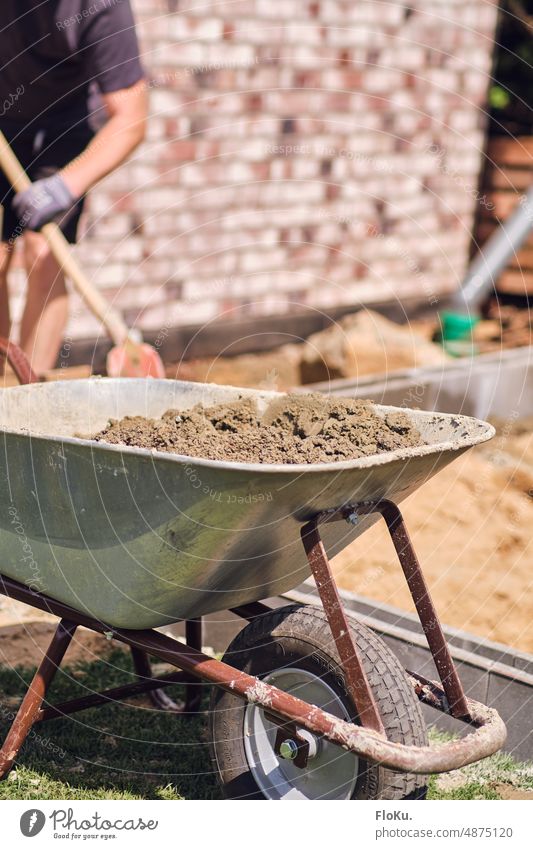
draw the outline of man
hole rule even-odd
[[[147,107],[147,95],[129,0],[15,0],[0,0],[0,126],[35,186],[14,196],[6,178],[0,174],[0,202],[3,207],[3,223],[0,250],[0,336],[9,336],[10,324],[7,277],[16,238],[23,233],[27,290],[20,330],[20,343],[38,374],[55,365],[68,315],[68,307],[64,276],[38,229],[51,220],[57,221],[69,242],[75,242],[78,222],[87,190],[120,165],[144,138]]]

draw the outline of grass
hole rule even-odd
[[[221,798],[211,766],[207,744],[207,721],[205,713],[193,718],[182,717],[152,710],[147,700],[131,699],[131,703],[113,704],[80,712],[68,718],[36,725],[31,739],[27,740],[17,760],[17,765],[5,781],[0,781],[0,799],[206,799]],[[85,695],[89,692],[109,688],[133,679],[129,654],[118,649],[101,661],[77,665],[58,672],[50,693],[50,701],[58,701]],[[32,670],[20,669],[0,669],[0,735],[2,740],[8,730],[10,713],[16,710],[26,683],[31,679]],[[180,698],[181,687],[168,687],[166,692],[174,698]],[[207,692],[203,706],[207,710]]]
[[[432,777],[430,781],[430,792],[428,798],[460,800],[469,799],[501,799],[514,792],[519,791],[531,792],[533,797],[533,763],[518,763],[511,755],[502,752],[454,772]],[[441,734],[433,729],[430,733],[431,741],[436,743],[451,739],[450,735]]]
[[[207,717],[208,695],[206,691],[203,704],[204,712],[193,718],[182,717],[152,710],[146,699],[84,711],[65,719],[36,725],[19,756],[16,767],[0,785],[0,799],[98,800],[103,799],[217,799],[222,797],[211,765],[207,743]],[[508,754],[498,754],[480,763],[446,775],[431,778],[428,799],[500,799],[503,787],[518,790],[533,790],[533,764],[519,764]],[[50,694],[51,702],[72,698],[130,681],[132,670],[129,654],[119,649],[99,661],[67,667],[58,673]],[[24,690],[32,675],[32,670],[0,668],[0,739],[4,738],[10,723],[10,716],[17,708]],[[180,687],[171,687],[166,691],[177,700],[182,693]],[[448,738],[432,730],[431,737],[434,743]]]

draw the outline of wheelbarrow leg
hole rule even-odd
[[[465,694],[457,671],[449,650],[440,621],[402,515],[398,507],[392,502],[384,501],[378,507],[385,521],[399,560],[429,646],[447,698],[451,715],[457,718],[468,717],[469,710]]]
[[[349,675],[351,665],[360,684],[364,684],[364,676],[360,676],[357,667],[360,663],[350,657],[350,642],[345,633],[342,608],[319,531],[319,524],[334,522],[343,519],[354,525],[359,521],[359,516],[380,513],[385,521],[410,591],[448,702],[449,712],[453,717],[468,720],[469,712],[467,700],[447,643],[446,639],[400,510],[393,502],[383,499],[379,501],[355,503],[330,511],[325,511],[302,528],[302,537],[312,572],[349,682],[355,677]],[[352,683],[352,694],[359,710],[363,725],[367,724],[372,728],[373,708],[368,698],[367,685],[362,687],[362,698]],[[371,723],[363,721],[363,711],[370,716]],[[361,702],[360,709],[357,696]]]
[[[318,517],[303,527],[301,533],[303,543],[322,604],[345,673],[349,691],[352,696],[360,721],[363,726],[384,735],[384,728],[363,664],[359,651],[353,639],[318,528]]]
[[[185,685],[185,701],[179,704],[172,700],[163,689],[152,690],[149,695],[154,706],[160,710],[186,714],[197,712],[201,701],[202,689],[200,680],[191,678],[190,682]],[[152,678],[151,664],[147,652],[132,645],[131,649],[134,667],[139,678]],[[200,651],[202,647],[202,620],[200,619],[186,620],[185,624],[186,640],[187,644]]]
[[[0,779],[4,778],[11,768],[38,715],[47,692],[75,632],[77,626],[66,620],[61,620],[44,657],[25,695],[8,733],[0,752]]]

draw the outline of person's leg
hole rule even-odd
[[[9,298],[7,278],[13,252],[13,245],[8,242],[0,242],[0,337],[9,338],[11,326],[10,317]],[[0,361],[0,375],[2,372],[3,361]]]
[[[21,323],[20,336],[20,344],[29,359],[34,370],[39,374],[55,366],[68,316],[68,297],[65,284],[64,274],[49,249],[44,237],[38,233],[26,231],[24,235],[24,243],[25,265],[28,279],[26,303]]]
[[[13,252],[13,244],[6,242],[0,242],[0,336],[8,339],[10,334],[11,327],[9,301],[8,283],[7,278]],[[5,361],[3,357],[0,357],[0,377],[4,376],[5,368]]]

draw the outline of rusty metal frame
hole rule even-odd
[[[339,655],[349,691],[353,699],[361,724],[383,735],[385,730],[358,650],[353,639],[335,582],[333,578],[324,546],[319,533],[320,515],[302,528],[301,533],[303,543],[317,588]]]
[[[145,686],[136,692],[148,692],[153,705],[160,710],[184,714],[194,713],[198,711],[202,697],[202,684],[195,679],[182,676],[179,681],[169,679],[168,684],[175,683],[185,684],[185,700],[179,704],[170,698],[163,688],[166,684],[159,688],[154,688],[153,683],[154,679],[148,654],[132,644],[131,649],[134,668],[141,682],[145,681]],[[185,637],[187,644],[201,650],[202,646],[202,619],[185,620]],[[124,697],[124,692],[119,693],[119,698]]]
[[[351,635],[320,535],[320,525],[341,520],[356,524],[362,516],[380,512],[385,521],[410,591],[448,702],[448,712],[455,718],[469,720],[469,710],[465,694],[447,644],[439,619],[401,513],[397,505],[387,500],[346,505],[341,508],[320,513],[302,528],[301,535],[318,592],[332,632],[346,676],[348,686],[362,725],[383,732],[382,726],[358,650]]]
[[[233,694],[262,707],[279,721],[279,725],[306,729],[366,759],[396,770],[425,774],[441,772],[458,768],[492,754],[502,746],[506,737],[505,725],[496,711],[470,699],[466,699],[467,713],[461,718],[476,730],[462,739],[431,747],[407,746],[391,742],[376,730],[344,721],[227,664],[206,655],[192,645],[185,645],[157,631],[113,628],[13,580],[0,576],[0,592],[18,600],[61,617],[54,637],[29,687],[0,751],[0,778],[7,774],[28,734],[35,723],[67,716],[76,711],[122,699],[127,696],[158,690],[175,683],[184,683],[190,686],[192,678],[218,686]],[[78,625],[88,628],[177,667],[181,671],[154,678],[144,677],[136,682],[55,705],[46,702],[47,691]],[[442,686],[410,673],[410,680],[420,700],[449,714],[448,700]],[[247,619],[266,613],[270,609],[258,603],[234,609],[235,613]]]

